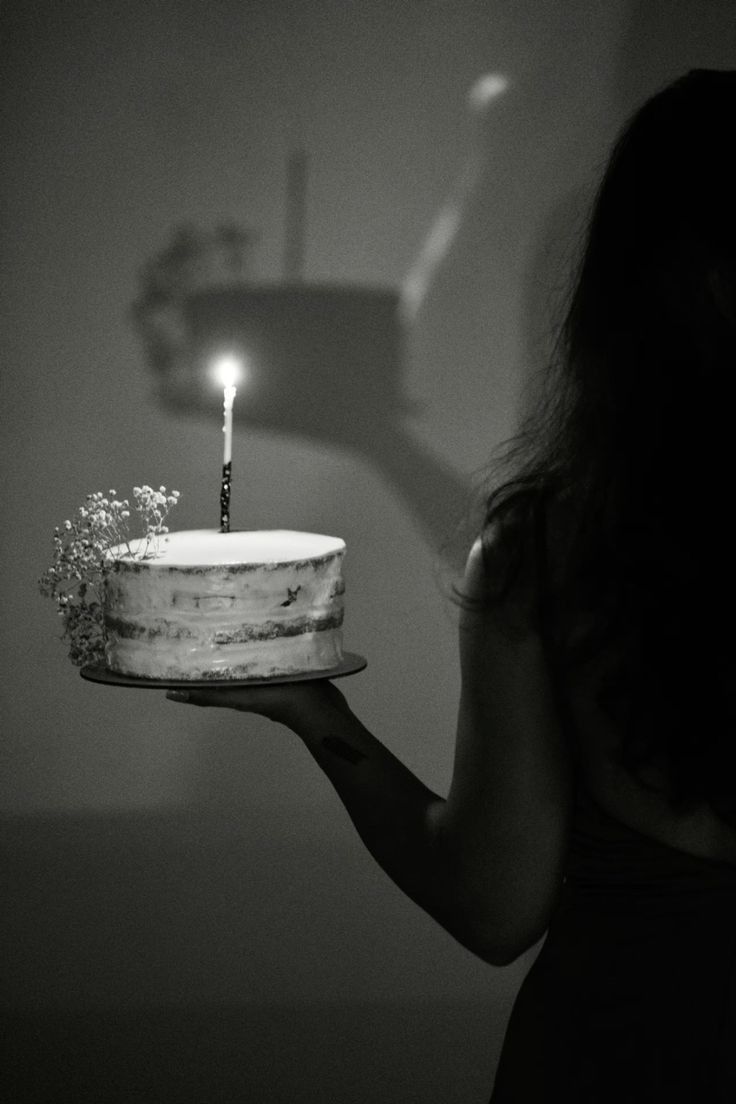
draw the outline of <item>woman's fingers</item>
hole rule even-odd
[[[263,715],[273,720],[291,726],[307,714],[345,703],[339,691],[324,679],[306,682],[265,686],[222,688],[198,688],[168,690],[166,696],[168,700],[200,706],[227,708]]]
[[[167,690],[166,697],[171,701],[203,706],[214,706],[234,708],[243,708],[243,694],[237,690],[218,689],[212,690],[194,689],[190,690],[182,689]]]
[[[293,702],[293,695],[290,687],[281,686],[277,687],[244,687],[207,689],[202,688],[168,690],[166,697],[171,701],[204,707],[226,708],[269,716],[278,720]]]

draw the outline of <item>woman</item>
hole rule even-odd
[[[461,688],[453,780],[446,800],[431,792],[363,727],[332,683],[191,692],[188,701],[261,713],[294,729],[335,786],[368,849],[399,886],[470,950],[496,966],[510,963],[547,933],[546,941],[517,997],[501,1057],[492,1102],[554,1100],[595,1102],[736,1101],[736,714],[733,629],[736,594],[731,546],[725,535],[732,480],[731,425],[736,395],[736,184],[730,148],[736,109],[736,74],[694,71],[648,101],[621,136],[604,177],[546,395],[506,453],[512,471],[489,497],[485,525],[470,552],[459,596]]]

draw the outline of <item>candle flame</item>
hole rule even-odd
[[[224,388],[233,391],[240,380],[243,373],[243,364],[240,358],[232,354],[228,354],[219,357],[214,363],[212,367],[212,372],[218,383]]]

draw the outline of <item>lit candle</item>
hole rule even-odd
[[[232,460],[232,437],[233,415],[233,404],[236,393],[236,387],[233,385],[228,385],[224,387],[224,423],[223,427],[224,439],[224,445],[223,460],[224,464],[229,464]]]
[[[230,494],[231,488],[233,405],[236,392],[236,382],[240,374],[240,362],[235,356],[224,356],[215,363],[214,371],[223,389],[223,432],[224,436],[223,455],[223,465],[220,498],[220,532],[230,532]]]

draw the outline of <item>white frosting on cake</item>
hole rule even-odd
[[[221,532],[214,530],[174,532],[159,540],[155,555],[141,559],[142,542],[131,543],[132,557],[122,545],[110,552],[115,562],[107,577],[105,591],[106,664],[113,672],[140,677],[183,680],[263,678],[324,670],[337,666],[342,658],[343,582],[341,569],[346,546],[340,538],[285,530]]]

